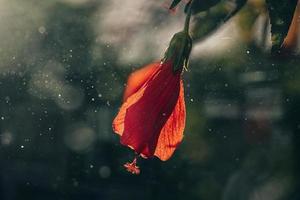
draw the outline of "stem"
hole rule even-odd
[[[192,6],[193,0],[190,0],[189,6],[187,11],[187,15],[185,20],[184,31],[185,32],[188,34],[189,32],[189,28],[191,15],[192,11],[191,13],[192,9],[191,10]]]

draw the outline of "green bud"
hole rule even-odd
[[[168,48],[165,53],[165,55],[163,61],[166,61],[171,60],[173,64],[173,72],[175,73],[179,70],[183,70],[183,67],[187,67],[189,57],[192,47],[192,40],[188,33],[184,31],[176,33],[171,40]]]

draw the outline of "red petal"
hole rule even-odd
[[[160,62],[154,62],[142,68],[137,70],[130,74],[127,81],[126,88],[124,93],[123,100],[124,101],[135,92],[142,87],[142,86],[151,76],[158,68],[158,67],[160,64]]]
[[[161,131],[155,152],[155,156],[159,158],[164,161],[169,159],[170,158],[177,147],[181,142],[183,138],[183,134],[185,125],[185,118],[186,114],[184,96],[184,89],[182,81],[181,80],[180,87],[180,91],[178,100],[176,105],[171,115]]]
[[[291,53],[291,51],[294,51],[297,46],[298,42],[297,43],[299,37],[299,33],[300,29],[299,30],[300,22],[300,2],[298,2],[298,4],[295,10],[292,21],[289,28],[287,35],[285,38],[283,43],[282,46],[283,51],[284,51],[287,53]]]
[[[127,108],[138,100],[140,99],[143,94],[144,90],[138,91],[148,80],[150,80],[151,76],[160,69],[160,62],[155,62],[135,71],[129,75],[127,82],[125,91],[123,96],[123,100],[124,102],[118,114],[114,120],[113,123],[113,131],[121,136],[123,134],[124,128],[124,120]],[[128,97],[130,97],[131,96],[130,100],[126,101]]]
[[[165,124],[173,111],[178,99],[180,87],[180,73],[174,74],[171,63],[164,63],[159,66],[159,68],[141,88],[137,92],[130,96],[122,106],[119,113],[113,123],[113,128],[115,132],[121,135],[121,143],[134,149],[138,153],[146,157],[151,157],[154,155],[160,133]]]

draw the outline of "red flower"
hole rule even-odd
[[[124,95],[124,102],[118,114],[113,123],[113,128],[115,132],[121,136],[121,143],[130,147],[135,150],[135,152],[146,158],[156,156],[162,160],[166,160],[170,158],[178,144],[181,142],[185,123],[185,110],[183,86],[181,78],[181,71],[174,73],[171,62],[163,63],[156,62],[146,66],[130,75]]]
[[[187,62],[187,51],[179,51],[183,54],[178,53],[178,42],[182,43],[185,36],[180,34],[173,38],[169,49],[166,54],[166,58],[164,62],[156,62],[148,65],[134,72],[129,76],[123,99],[123,103],[118,114],[113,122],[113,130],[121,136],[121,143],[133,149],[139,155],[145,158],[150,158],[155,156],[164,161],[169,159],[182,140],[185,123],[185,115],[184,90],[181,77],[183,65]],[[136,164],[136,159],[131,163],[124,164],[128,171],[138,175],[140,171]],[[174,54],[179,56],[172,60]],[[187,48],[188,52],[191,49]]]

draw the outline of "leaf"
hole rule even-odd
[[[205,11],[209,9],[219,3],[222,0],[193,0],[192,7],[192,14],[196,14],[200,12]],[[189,1],[188,5],[187,3],[185,7],[185,11],[186,13],[188,9],[187,9],[190,3]]]
[[[187,13],[190,5],[191,3],[191,1],[189,1],[186,5],[184,9],[184,12]]]
[[[202,15],[196,15],[194,19],[194,23],[193,30],[191,35],[192,35],[193,40],[201,40],[203,39],[211,33],[216,30],[237,13],[244,6],[247,1],[248,0],[227,0],[219,3],[211,8]]]
[[[247,0],[230,0],[228,1],[233,7],[233,8],[230,12],[226,17],[224,20],[225,21],[226,21],[233,16],[246,4]]]
[[[169,9],[173,9],[174,8],[179,4],[181,0],[173,0],[172,4],[170,5]]]
[[[285,38],[288,32],[289,27],[291,23],[292,19],[297,3],[298,0],[286,0],[282,1],[276,0],[266,0],[270,19],[271,26],[272,44],[272,54],[276,54],[280,53],[280,49]]]

